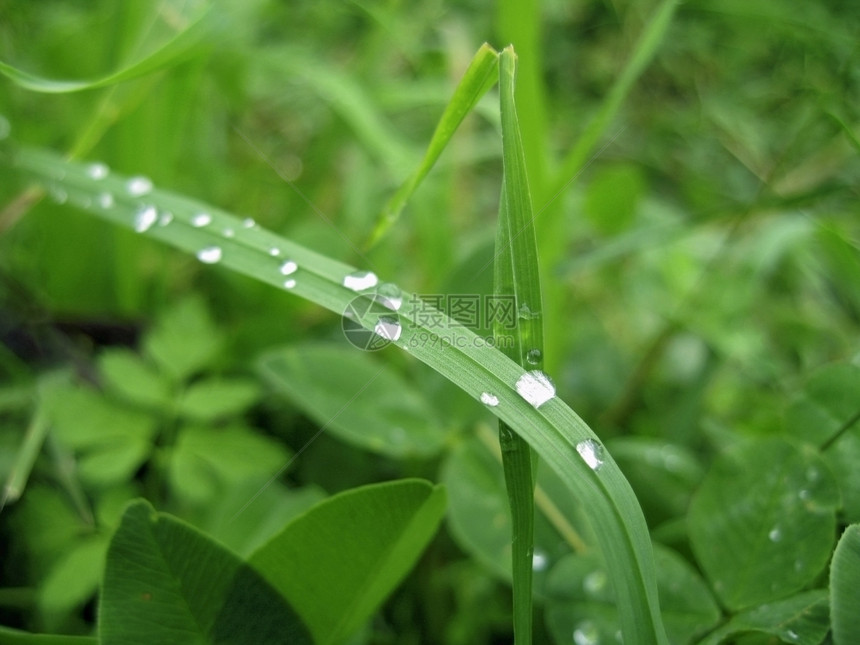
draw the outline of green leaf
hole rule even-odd
[[[327,499],[286,526],[283,531],[254,553],[248,560],[297,610],[307,623],[318,645],[340,643],[358,629],[373,613],[412,567],[436,531],[445,509],[445,490],[422,480],[401,480],[353,489]]]
[[[98,361],[100,373],[104,380],[107,388],[129,402],[143,406],[163,410],[171,401],[170,386],[156,370],[135,353],[127,349],[112,348],[103,352]]]
[[[693,498],[688,515],[689,534],[693,551],[719,597],[728,608],[741,609],[787,597],[812,582],[825,566],[833,546],[838,498],[835,481],[820,457],[809,446],[799,447],[777,438],[765,438],[748,441],[734,447],[718,458]]]
[[[860,642],[860,524],[853,524],[846,529],[839,541],[833,556],[830,573],[830,617],[832,624],[834,644],[839,645],[850,645]]]
[[[99,641],[96,637],[82,636],[72,636],[56,634],[36,634],[0,626],[0,645],[99,645]]]
[[[99,633],[101,645],[116,645],[185,643],[192,644],[227,643],[255,645],[290,642],[299,644],[312,642],[307,630],[292,608],[253,570],[224,548],[186,524],[166,514],[158,513],[145,501],[136,501],[128,507],[109,547],[99,608]]]
[[[595,230],[604,235],[616,235],[630,228],[634,220],[638,204],[646,187],[644,178],[636,166],[618,164],[601,168],[592,178],[587,187],[584,206],[585,213]]]
[[[199,53],[201,44],[212,31],[214,13],[209,5],[191,19],[185,27],[159,48],[143,58],[107,75],[97,79],[85,80],[58,80],[41,77],[16,68],[0,60],[0,73],[21,87],[32,91],[46,93],[68,93],[105,87],[140,77],[180,63]]]
[[[447,105],[437,125],[421,163],[415,171],[388,201],[379,216],[368,243],[369,246],[375,244],[399,218],[407,202],[437,161],[459,126],[468,113],[472,111],[480,99],[496,82],[497,78],[495,72],[498,65],[498,53],[485,42],[472,59],[464,75]]]
[[[39,602],[43,611],[49,614],[65,612],[83,604],[93,596],[97,590],[101,577],[107,545],[107,541],[103,537],[95,536],[75,543],[61,557],[42,582],[39,595]]]
[[[195,382],[186,389],[179,402],[179,411],[182,415],[201,421],[214,421],[223,417],[239,415],[258,401],[263,393],[257,382],[250,379],[232,378],[206,378]]]
[[[181,429],[170,455],[170,480],[176,492],[186,500],[201,502],[222,496],[226,491],[246,481],[261,483],[269,479],[289,462],[289,453],[281,444],[252,429],[236,426],[223,428],[201,427],[189,427]]]
[[[144,338],[144,352],[167,374],[177,381],[185,379],[199,371],[211,366],[220,352],[223,341],[202,300],[198,297],[187,297],[160,315],[155,326]]]
[[[348,347],[323,344],[302,344],[268,352],[260,360],[260,369],[265,379],[289,397],[292,402],[328,432],[354,445],[376,452],[398,458],[411,456],[430,457],[442,449],[447,436],[435,420],[435,416],[422,395],[403,380],[392,368]]]
[[[574,642],[614,642],[620,627],[615,597],[602,560],[593,554],[567,556],[551,571],[547,588],[547,624],[558,645],[567,645],[570,641],[570,634],[579,631],[581,639]],[[655,546],[655,553],[661,609],[670,643],[683,644],[691,642],[716,624],[720,616],[720,611],[713,596],[695,569],[681,557],[665,547]],[[586,639],[590,635],[596,636],[591,640]]]
[[[823,640],[829,628],[827,591],[815,590],[802,593],[792,597],[750,609],[735,616],[725,625],[708,635],[699,645],[717,645],[726,641],[729,637],[747,633],[762,633],[777,637],[783,642],[798,645],[819,645]]]

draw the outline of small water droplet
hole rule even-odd
[[[200,250],[197,254],[197,258],[202,262],[208,264],[213,264],[219,262],[221,259],[223,254],[221,248],[217,246],[210,246]]]
[[[357,291],[375,287],[378,283],[378,277],[372,271],[356,271],[344,277],[342,283],[344,287]]]
[[[536,319],[540,317],[540,312],[532,310],[526,303],[521,304],[517,311],[519,319],[529,320]]]
[[[604,461],[603,457],[604,451],[601,444],[591,439],[586,439],[577,444],[576,449],[580,456],[592,470],[597,471],[603,465]]]
[[[145,206],[138,210],[134,218],[134,230],[139,233],[145,232],[155,224],[158,218],[157,209],[153,206]]]
[[[207,226],[212,223],[212,216],[206,212],[193,215],[191,219],[191,225],[194,227],[199,228]]]
[[[781,531],[779,527],[775,527],[769,531],[768,535],[769,539],[773,542],[777,542],[782,539],[782,535]]]
[[[796,641],[799,640],[799,635],[795,632],[792,630],[788,629],[785,634],[786,638],[787,638],[792,641]]]
[[[499,402],[498,397],[488,392],[483,392],[480,397],[481,402],[486,405],[492,407],[498,406]]]
[[[534,370],[525,373],[520,377],[515,386],[517,391],[525,400],[536,408],[539,407],[554,397],[555,393],[555,388],[548,376],[540,370]]]
[[[297,263],[291,260],[286,260],[280,267],[280,273],[285,276],[290,275],[296,272],[298,268]]]
[[[590,573],[583,579],[583,587],[585,592],[590,595],[596,595],[603,591],[606,588],[608,580],[606,572],[599,570]]]
[[[402,332],[402,328],[400,324],[396,319],[384,316],[381,316],[378,320],[374,328],[374,332],[381,337],[390,341],[397,341],[400,337]]]
[[[256,221],[252,218],[251,217],[243,219],[242,224],[243,228],[252,228],[256,226]]]
[[[527,351],[526,358],[527,362],[533,365],[537,365],[541,362],[542,358],[542,352],[537,348]]]
[[[808,500],[811,496],[811,495],[810,491],[806,489],[803,489],[799,491],[798,495],[801,500]]]
[[[532,565],[533,571],[544,571],[548,567],[549,563],[549,559],[547,555],[542,551],[536,549],[532,556]]]
[[[235,237],[235,233],[234,229],[228,227],[224,229],[222,233],[223,233],[224,237],[231,238]]]
[[[289,279],[284,282],[284,288],[289,289],[293,289],[296,285],[296,280],[294,279]]]
[[[579,623],[576,627],[573,633],[573,640],[576,645],[598,645],[600,641],[600,637],[597,627],[593,621],[586,620]]]
[[[383,306],[393,311],[397,311],[401,308],[403,301],[402,293],[399,287],[393,283],[383,283],[377,287],[376,291]]]
[[[11,131],[11,125],[7,118],[0,114],[0,140],[6,139],[9,135]]]
[[[281,254],[281,250],[279,248],[275,247],[271,247],[269,250],[269,255],[273,257],[277,257]]]
[[[97,180],[101,180],[107,177],[109,173],[109,167],[103,163],[98,162],[87,165],[86,174],[92,179]]]
[[[104,192],[98,195],[97,199],[99,206],[105,209],[111,208],[114,204],[114,199],[111,193]]]
[[[129,194],[136,197],[142,196],[147,194],[153,190],[153,183],[149,178],[142,176],[136,176],[129,179],[126,185],[126,188]]]
[[[161,215],[158,222],[159,226],[164,227],[168,225],[173,221],[174,217],[172,213],[168,211],[164,211]]]

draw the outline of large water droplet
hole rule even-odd
[[[129,179],[126,185],[126,189],[131,196],[139,197],[147,194],[153,190],[153,183],[149,178],[141,176],[136,176]]]
[[[593,621],[586,620],[579,623],[576,627],[573,633],[573,640],[576,645],[598,645],[600,641],[600,636],[597,627]]]
[[[393,311],[397,311],[401,308],[403,301],[402,293],[399,287],[393,283],[383,283],[377,287],[376,291],[383,306]]]
[[[221,259],[223,254],[221,248],[217,246],[210,246],[200,250],[197,254],[197,258],[202,262],[208,264],[213,264],[219,262]]]
[[[134,230],[139,233],[145,232],[155,224],[158,218],[157,209],[153,206],[144,206],[135,214],[134,221]]]
[[[92,179],[97,180],[101,180],[107,177],[109,173],[109,168],[105,163],[96,162],[87,166],[86,173]]]
[[[111,208],[114,204],[114,199],[111,193],[104,192],[98,195],[97,199],[98,205],[104,209]]]
[[[591,469],[596,471],[604,464],[603,454],[604,452],[601,444],[591,439],[586,439],[577,444],[576,449],[580,456]]]
[[[538,349],[535,348],[528,351],[526,355],[526,361],[532,365],[539,365],[542,359],[542,352]]]
[[[401,324],[396,319],[382,315],[378,320],[374,328],[374,332],[379,336],[390,341],[396,341],[400,338],[402,331]]]
[[[280,267],[280,273],[285,276],[290,275],[296,272],[298,268],[297,263],[291,260],[286,260]]]
[[[199,228],[207,226],[212,223],[212,216],[206,212],[193,215],[191,219],[191,225],[194,227]]]
[[[498,406],[499,400],[497,396],[488,392],[483,392],[480,397],[481,402],[488,406],[493,407]]]
[[[356,291],[372,288],[378,284],[378,278],[375,273],[368,271],[356,271],[356,272],[349,274],[343,278],[343,286]]]
[[[536,549],[533,554],[532,559],[532,565],[533,571],[543,571],[548,567],[549,563],[549,559],[546,553],[540,550]]]
[[[555,388],[548,376],[540,370],[534,370],[525,373],[520,377],[515,386],[517,391],[525,400],[536,408],[539,407],[554,397],[555,393]]]

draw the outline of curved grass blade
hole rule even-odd
[[[0,72],[22,88],[37,92],[58,94],[76,92],[106,87],[137,78],[182,62],[195,53],[198,46],[213,29],[214,15],[210,5],[196,16],[184,29],[158,49],[141,59],[129,65],[100,78],[87,80],[61,80],[42,77],[17,68],[0,60]]]
[[[513,329],[506,320],[494,319],[494,334],[497,346],[511,359],[526,368],[530,363],[535,370],[542,367],[543,340],[541,295],[533,214],[523,147],[514,100],[516,59],[512,46],[501,51],[499,61],[500,106],[503,148],[503,180],[497,233],[494,272],[494,293],[499,298],[506,298],[514,303]],[[505,478],[512,518],[512,556],[514,633],[516,644],[527,645],[532,642],[532,560],[534,536],[534,487],[536,463],[528,442],[504,422],[499,421],[499,434]]]
[[[860,524],[853,524],[846,529],[838,543],[832,559],[830,575],[830,589],[831,599],[830,614],[834,642],[838,645],[846,645],[857,642],[860,637],[860,614],[857,609],[860,605]]]
[[[584,505],[597,536],[617,595],[624,640],[629,645],[665,645],[667,640],[659,612],[654,562],[647,525],[632,489],[616,464],[584,421],[555,395],[540,401],[519,394],[517,384],[529,381],[528,373],[480,336],[426,304],[428,316],[400,317],[394,334],[390,326],[385,332],[393,343],[426,364],[478,401],[486,402],[491,412],[519,433]],[[104,168],[64,160],[54,153],[19,149],[11,155],[13,165],[26,176],[44,182],[52,194],[103,219],[157,239],[196,256],[201,262],[219,265],[307,299],[340,315],[360,292],[370,296],[378,278],[315,252],[263,229],[250,219],[241,219],[201,202],[154,188],[148,180],[105,173]],[[369,314],[353,318],[368,330],[373,330],[380,319]],[[417,295],[402,293],[402,302],[418,301]],[[441,337],[435,324],[440,324],[446,333]],[[279,249],[278,258],[271,255],[271,249]],[[0,164],[9,161],[0,155]]]
[[[432,168],[464,118],[495,83],[497,78],[495,73],[498,63],[498,53],[485,42],[476,53],[454,93],[437,125],[421,163],[416,170],[388,201],[379,216],[366,246],[370,247],[377,243],[399,218],[408,200]]]

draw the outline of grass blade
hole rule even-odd
[[[375,245],[399,218],[408,200],[434,165],[462,121],[484,95],[497,82],[495,73],[498,63],[498,53],[485,42],[475,55],[461,80],[438,123],[421,163],[415,171],[388,201],[379,215],[373,231],[367,243],[367,247]]]
[[[522,366],[538,369],[542,366],[543,344],[541,295],[533,214],[524,153],[515,104],[515,86],[516,56],[511,46],[500,53],[499,73],[503,152],[503,177],[494,271],[494,291],[497,296],[513,298],[517,314],[514,318],[514,330],[506,329],[503,321],[497,320],[494,331],[499,346],[507,356]],[[532,641],[532,564],[534,525],[534,459],[529,444],[504,422],[499,421],[499,434],[505,478],[512,518],[512,556],[514,624],[515,642],[527,645]],[[499,342],[503,337],[513,342]]]
[[[525,438],[545,463],[557,473],[572,495],[583,501],[603,552],[616,593],[625,642],[634,645],[664,645],[667,641],[659,612],[654,562],[647,525],[632,489],[616,464],[584,421],[553,394],[540,401],[519,394],[528,373],[469,329],[428,305],[421,309],[434,321],[427,323],[424,316],[400,316],[395,344],[426,364],[475,399],[486,403],[491,412]],[[355,283],[374,286],[377,278],[365,271],[355,277],[355,269],[260,228],[250,219],[242,219],[198,201],[155,188],[143,178],[129,178],[103,172],[104,168],[64,160],[54,153],[22,149],[11,152],[12,164],[26,176],[42,182],[65,202],[118,225],[138,231],[198,257],[202,262],[219,265],[302,297],[340,315],[362,290]],[[380,321],[370,313],[353,319],[372,331]],[[402,293],[402,302],[418,301],[416,294]],[[436,333],[438,323],[445,329],[445,340]],[[271,256],[272,248],[279,249],[279,258]],[[8,157],[0,156],[0,163],[8,163]]]

